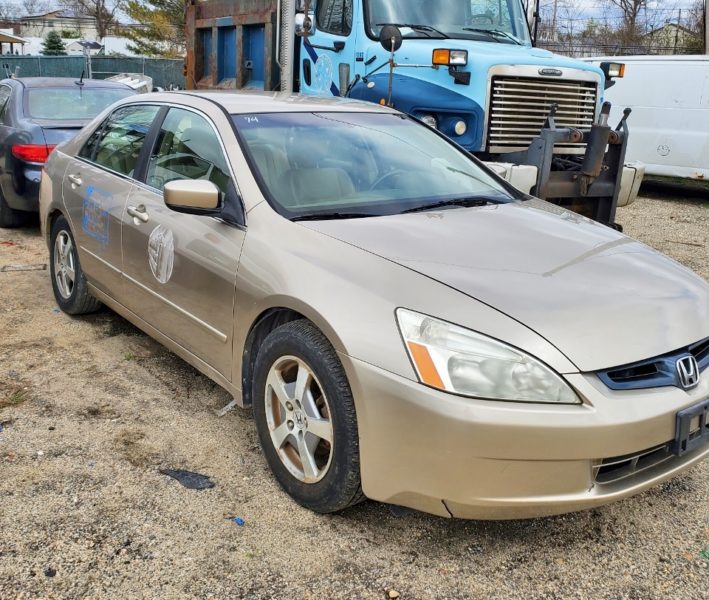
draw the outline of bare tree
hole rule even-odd
[[[700,53],[706,51],[704,47],[705,37],[705,29],[706,23],[705,10],[709,9],[709,4],[705,4],[705,0],[695,0],[694,4],[689,9],[688,27],[694,35],[694,39],[690,44],[690,50]]]
[[[606,0],[607,3],[617,8],[622,12],[623,24],[621,33],[625,42],[637,42],[641,36],[639,24],[640,14],[642,10],[647,10],[648,0]]]
[[[65,8],[73,10],[80,14],[94,18],[98,37],[100,39],[105,38],[118,23],[117,14],[124,8],[125,0],[61,0],[61,3]]]
[[[19,16],[40,15],[48,13],[53,7],[54,3],[49,0],[24,0],[19,4],[22,8],[22,14]]]
[[[20,11],[18,6],[14,3],[9,1],[0,1],[0,20],[5,21],[10,21],[16,19],[19,15]]]

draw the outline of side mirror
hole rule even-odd
[[[294,20],[296,36],[303,37],[308,37],[316,33],[315,24],[311,14],[297,13]]]
[[[208,180],[200,180],[182,179],[171,181],[165,184],[163,194],[165,204],[171,209],[180,212],[201,215],[210,215],[218,213],[221,207],[221,193],[218,187],[212,182]]]
[[[402,46],[402,34],[398,27],[391,25],[385,25],[381,28],[379,39],[382,46],[387,52],[395,52]]]

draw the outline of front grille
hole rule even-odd
[[[683,389],[677,372],[677,361],[683,357],[689,355],[695,356],[700,373],[709,367],[709,337],[701,341],[689,346],[661,356],[631,364],[597,372],[598,376],[608,388],[615,390],[644,389],[668,386],[673,386]]]
[[[667,443],[635,454],[604,459],[594,469],[594,478],[596,483],[603,484],[609,484],[630,477],[650,468],[676,457],[671,453],[671,444]]]
[[[594,122],[597,103],[597,84],[593,82],[577,81],[567,81],[560,79],[513,77],[493,77],[488,127],[488,148],[491,153],[524,151],[540,132],[554,103],[558,104],[556,119],[557,127],[567,127],[581,129],[589,129]],[[555,153],[578,153],[583,151],[583,144],[556,145]]]

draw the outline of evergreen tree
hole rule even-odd
[[[54,31],[50,31],[43,41],[42,46],[41,54],[47,56],[63,56],[67,55],[65,44],[58,32]]]
[[[127,0],[124,10],[127,15],[142,27],[125,28],[124,33],[132,42],[128,47],[131,51],[145,56],[176,57],[183,55],[185,48],[185,0]]]

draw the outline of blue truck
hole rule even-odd
[[[642,165],[624,165],[628,136],[627,112],[615,129],[608,122],[609,105],[604,102],[604,93],[625,70],[622,63],[605,63],[598,67],[534,47],[533,34],[538,16],[534,1],[507,0],[188,0],[186,11],[187,43],[186,86],[189,90],[210,88],[276,90],[312,95],[341,96],[390,105],[434,127],[478,157],[519,189],[614,227],[616,207],[634,201],[643,175]]]

